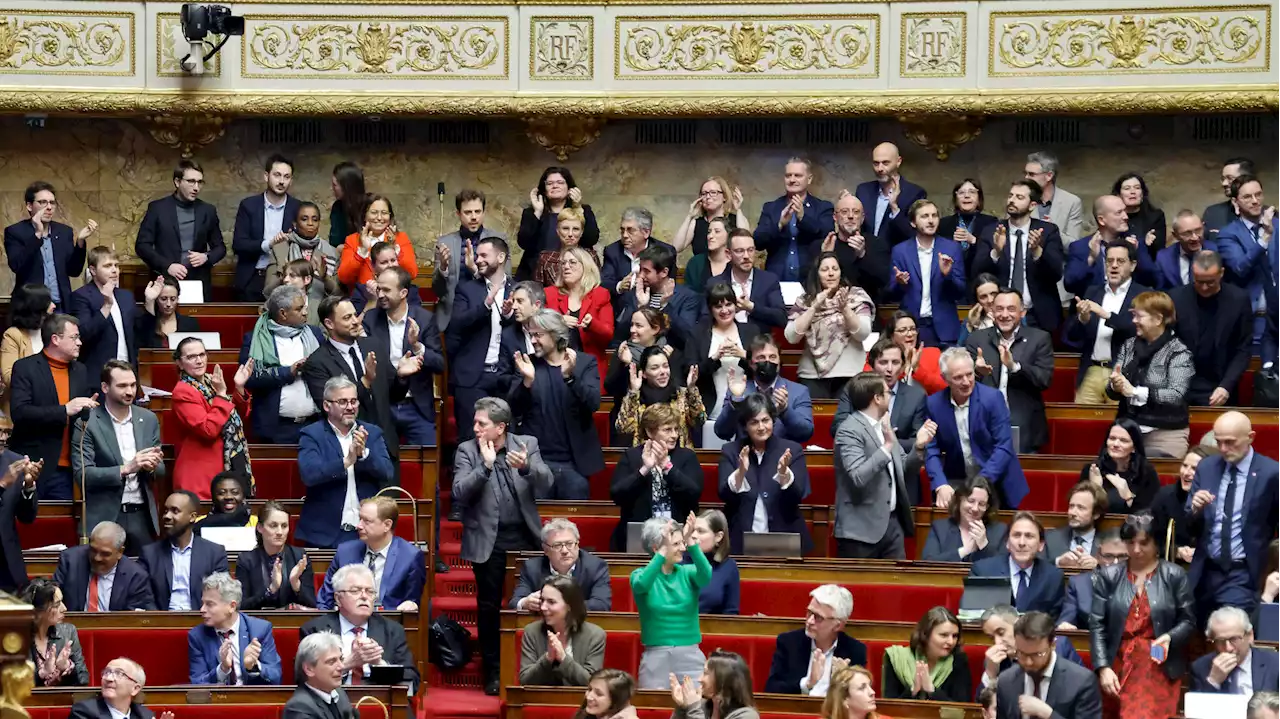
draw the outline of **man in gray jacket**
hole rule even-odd
[[[1101,719],[1101,698],[1098,680],[1089,669],[1060,658],[1055,650],[1054,619],[1045,613],[1032,610],[1018,619],[1014,627],[1014,642],[1016,650],[1017,664],[1001,672],[997,681],[997,719]]]
[[[458,193],[455,199],[456,214],[460,222],[459,230],[438,238],[435,246],[434,267],[432,286],[437,299],[435,315],[440,331],[445,332],[451,319],[454,293],[460,277],[465,280],[474,277],[474,250],[481,240],[490,237],[506,239],[504,235],[483,226],[487,199],[483,193],[477,190],[465,189]]]

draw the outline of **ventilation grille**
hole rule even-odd
[[[1193,140],[1201,142],[1246,142],[1261,141],[1263,134],[1263,115],[1212,115],[1206,116],[1194,117],[1191,130]]]
[[[319,144],[325,141],[321,123],[317,120],[269,119],[263,119],[258,122],[259,134],[259,143],[265,145],[288,145]]]
[[[360,145],[377,145],[381,146],[404,145],[406,138],[406,126],[402,121],[349,120],[343,122],[343,140],[345,144]]]
[[[639,121],[635,123],[634,140],[636,145],[694,145],[697,140],[697,122],[692,120],[654,120],[652,121]]]
[[[780,121],[770,120],[722,120],[717,123],[718,137],[719,143],[723,145],[742,146],[764,146],[781,145],[783,141],[783,126]]]
[[[1081,142],[1082,129],[1080,120],[1069,118],[1050,118],[1048,119],[1026,119],[1018,120],[1014,129],[1014,143],[1021,145],[1075,145]]]
[[[805,135],[808,144],[827,145],[842,145],[858,143],[865,143],[869,141],[869,123],[863,120],[820,119],[805,121]]]
[[[443,145],[481,145],[488,144],[490,140],[490,128],[488,123],[483,121],[430,121],[424,124],[423,137],[428,144]]]

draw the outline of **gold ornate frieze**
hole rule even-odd
[[[0,75],[70,75],[131,76],[135,74],[135,14],[127,12],[97,12],[0,10]]]
[[[429,77],[434,80],[482,80],[509,78],[509,22],[506,16],[472,17],[365,17],[350,20],[320,17],[247,15],[246,34],[241,43],[241,77],[260,79],[331,79],[398,80]]]
[[[967,14],[963,12],[949,13],[905,13],[901,16],[899,76],[905,78],[964,78],[966,74],[967,38]]]
[[[155,38],[156,72],[158,77],[183,77],[188,75],[183,71],[180,62],[189,50],[189,45],[182,33],[179,13],[161,13],[157,16]],[[205,76],[216,78],[221,77],[222,69],[220,52],[205,64],[204,71]],[[211,49],[220,41],[222,36],[209,36],[207,48]]]
[[[1266,5],[1251,6],[1168,8],[1116,11],[1108,9],[1086,9],[1046,12],[991,12],[989,33],[990,47],[988,75],[992,77],[1016,77],[1062,75],[1267,72],[1270,68],[1271,7]]]
[[[618,17],[615,26],[616,64],[616,79],[741,79],[782,78],[829,79],[874,78],[879,75],[880,37],[880,16],[872,14],[808,16],[752,16],[723,19],[709,16],[657,17]]]
[[[591,80],[594,76],[594,19],[588,16],[566,17],[553,17],[535,16],[530,19],[529,74],[531,80]]]

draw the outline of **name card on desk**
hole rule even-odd
[[[203,282],[199,280],[178,280],[179,294],[178,300],[180,304],[201,304],[205,303]]]
[[[256,546],[255,530],[251,527],[244,526],[240,527],[202,527],[200,533],[203,538],[211,542],[222,545],[228,551],[252,551]]]
[[[1185,695],[1184,715],[1189,719],[1220,719],[1224,717],[1242,717],[1246,715],[1249,696],[1217,693],[1190,692]]]

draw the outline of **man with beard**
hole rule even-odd
[[[535,350],[534,342],[525,324],[546,305],[546,295],[543,287],[536,282],[526,280],[515,284],[511,292],[511,323],[503,327],[501,335],[501,351],[500,360],[506,373],[509,369],[506,364],[518,353],[533,354]]]
[[[1203,250],[1217,251],[1217,242],[1205,240],[1205,225],[1195,213],[1188,210],[1179,212],[1172,226],[1172,233],[1176,242],[1158,252],[1156,257],[1157,275],[1160,289],[1167,291],[1190,284],[1193,280],[1191,266],[1196,254]]]
[[[42,468],[41,463],[33,463],[27,458],[6,448],[12,428],[10,420],[0,412],[0,561],[0,589],[15,594],[25,587],[28,581],[22,550],[21,540],[18,534],[16,523],[33,524],[37,515],[36,480]]]
[[[438,238],[435,247],[434,271],[431,283],[437,299],[435,311],[437,321],[442,332],[448,329],[452,315],[457,283],[474,279],[476,273],[475,254],[480,242],[487,238],[494,237],[506,240],[503,235],[484,226],[486,199],[484,193],[476,190],[464,189],[455,196],[455,209],[460,225],[457,231]]]
[[[651,237],[653,221],[652,213],[643,207],[629,207],[624,210],[619,228],[620,238],[618,242],[607,245],[603,251],[602,268],[600,272],[600,285],[609,291],[612,302],[629,292],[639,271],[641,253],[650,246],[663,246],[675,252],[672,246]]]
[[[288,194],[293,180],[293,162],[281,154],[273,154],[267,160],[264,167],[265,192],[244,198],[239,204],[234,224],[232,248],[236,256],[235,282],[239,302],[262,302],[267,271],[273,245],[287,241],[289,232],[294,226],[300,207],[299,200]]]
[[[751,341],[749,349],[751,379],[738,372],[731,372],[722,412],[713,425],[716,435],[727,442],[742,437],[737,407],[750,394],[760,393],[771,398],[777,411],[773,434],[783,439],[803,444],[812,438],[814,427],[813,410],[810,392],[804,385],[779,376],[781,356],[776,341],[770,334],[759,334]]]
[[[1014,626],[1014,647],[1017,665],[1002,673],[997,681],[997,719],[1095,719],[1102,716],[1098,681],[1090,669],[1065,661],[1059,661],[1059,654],[1054,650],[1056,639],[1052,617],[1042,612],[1032,611],[1019,618]]]
[[[984,668],[978,688],[979,695],[988,687],[994,687],[1000,674],[1012,667],[1017,656],[1014,637],[1014,629],[1020,613],[1012,606],[1007,604],[998,604],[984,611],[979,621],[981,630],[991,641],[991,646],[986,650],[984,658]],[[1053,649],[1059,658],[1083,666],[1083,659],[1074,648],[1069,638],[1064,636],[1056,636]]]
[[[419,369],[403,379],[408,385],[406,397],[391,408],[400,440],[411,445],[436,446],[436,433],[434,399],[434,375],[445,371],[439,331],[433,313],[419,306],[412,306],[408,300],[412,276],[398,265],[383,270],[375,276],[377,287],[377,308],[364,312],[364,332],[389,348],[389,355],[394,361],[409,356],[419,359]]]
[[[450,362],[450,392],[453,397],[458,438],[462,442],[472,437],[474,403],[483,397],[504,395],[510,380],[504,375],[501,348],[502,329],[511,321],[514,288],[507,271],[508,245],[502,238],[489,237],[479,241],[475,248],[476,278],[458,282],[454,296],[454,305],[446,336],[446,345]]]
[[[377,278],[388,269],[400,267],[397,245],[392,242],[377,242],[370,248],[370,262],[372,269],[372,276],[368,281],[353,288],[350,299],[356,312],[362,315],[371,307],[376,306],[377,296]],[[404,285],[407,292],[406,303],[412,307],[421,307],[421,299],[419,288],[411,282]]]
[[[1273,296],[1280,271],[1280,251],[1276,237],[1279,226],[1275,207],[1266,205],[1260,179],[1251,175],[1241,175],[1231,183],[1231,197],[1239,213],[1239,217],[1220,231],[1217,240],[1222,259],[1236,285],[1246,289],[1254,312],[1253,339],[1256,343],[1263,334],[1266,324],[1267,294]]]
[[[1123,200],[1115,195],[1104,195],[1095,200],[1093,207],[1098,229],[1086,242],[1073,242],[1067,251],[1063,276],[1063,284],[1067,292],[1082,296],[1089,287],[1102,285],[1106,280],[1106,249],[1121,240],[1136,249],[1135,267],[1131,272],[1137,283],[1149,287],[1156,287],[1159,280],[1159,270],[1145,248],[1139,248],[1138,238],[1129,233],[1128,217]]]
[[[784,167],[785,195],[766,203],[763,207],[754,235],[757,246],[768,253],[765,268],[782,281],[803,281],[805,269],[817,254],[833,223],[833,206],[828,202],[810,194],[808,190],[813,179],[811,162],[803,158],[791,157]]]
[[[902,212],[921,200],[927,198],[927,192],[921,187],[902,178],[900,172],[902,161],[899,150],[894,144],[885,142],[878,145],[873,149],[872,161],[875,180],[858,184],[854,194],[868,214],[866,232],[880,239],[886,246],[891,248],[910,239],[913,235],[908,214]]]
[[[1125,341],[1136,334],[1130,308],[1135,297],[1149,289],[1130,278],[1144,253],[1125,240],[1114,240],[1105,247],[1104,263],[1106,268],[1105,284],[1090,286],[1076,301],[1075,313],[1069,318],[1063,334],[1067,343],[1080,349],[1080,358],[1077,372],[1075,402],[1079,404],[1115,404],[1106,394],[1114,361]]]
[[[1222,229],[1236,220],[1238,216],[1238,212],[1233,201],[1231,193],[1231,186],[1235,179],[1243,175],[1256,175],[1255,165],[1249,158],[1235,157],[1224,161],[1221,171],[1221,183],[1222,193],[1226,199],[1221,202],[1206,207],[1203,216],[1205,233],[1211,240],[1215,239]]]
[[[225,547],[194,535],[193,526],[201,510],[200,500],[193,492],[183,490],[171,494],[165,501],[161,523],[162,539],[144,547],[141,554],[141,561],[150,578],[152,592],[158,608],[173,611],[191,611],[198,606],[205,579],[214,572],[228,572],[228,562]]]
[[[1082,628],[1087,631],[1089,627],[1089,618],[1093,603],[1093,575],[1095,571],[1128,559],[1128,549],[1117,528],[1097,532],[1093,540],[1094,546],[1099,548],[1095,558],[1079,553],[1073,564],[1085,570],[1071,577],[1068,581],[1062,612],[1059,618],[1058,629],[1062,631]],[[1058,566],[1069,567],[1073,566],[1069,561],[1065,561]],[[1088,490],[1081,489],[1072,497],[1080,497],[1081,493]],[[1105,492],[1090,483],[1089,487],[1094,487],[1105,496]]]
[[[960,327],[957,306],[967,292],[962,247],[948,238],[936,237],[939,215],[936,205],[926,198],[912,204],[908,211],[911,227],[915,230],[914,242],[904,242],[894,247],[891,254],[893,269],[887,292],[890,297],[901,298],[902,306],[916,321],[921,341],[929,347],[951,346],[957,341]]]
[[[1175,288],[1168,293],[1174,304],[1178,337],[1193,355],[1195,371],[1185,394],[1188,406],[1239,406],[1238,385],[1250,361],[1253,330],[1249,299],[1246,291],[1223,281],[1225,273],[1222,257],[1215,252],[1206,250],[1197,254],[1192,264],[1192,285]]]
[[[1006,206],[1007,217],[985,233],[975,253],[973,270],[977,275],[987,271],[999,278],[1001,285],[1010,287],[1021,295],[1029,324],[1049,332],[1056,330],[1061,318],[1061,303],[1057,283],[1063,276],[1063,244],[1057,225],[1031,217],[1041,195],[1041,187],[1031,180],[1019,180],[1011,183]]]
[[[879,298],[890,270],[890,250],[884,239],[869,231],[864,234],[865,210],[860,200],[847,190],[842,190],[835,205],[835,229],[828,234],[822,245],[822,252],[835,251],[843,275],[852,285],[862,288],[873,298]]]
[[[1054,366],[1052,339],[1047,331],[1024,325],[1022,321],[1026,313],[1022,306],[1022,298],[1017,292],[1007,289],[998,293],[993,304],[994,327],[974,331],[964,345],[975,357],[975,370],[982,383],[1000,390],[1007,403],[1013,425],[1020,429],[1020,453],[1036,453],[1048,440],[1048,425],[1043,395],[1051,383]]]
[[[787,323],[787,312],[784,304],[778,277],[769,271],[756,269],[754,265],[756,254],[755,242],[750,232],[743,229],[734,229],[728,237],[729,264],[725,272],[710,279],[711,283],[722,282],[733,288],[739,310],[735,316],[738,323],[752,323],[761,333],[769,333],[772,329],[785,327]]]
[[[1098,564],[1097,558],[1101,550],[1101,539],[1098,534],[1097,524],[1106,513],[1108,499],[1105,490],[1090,482],[1081,482],[1070,489],[1067,499],[1067,525],[1046,531],[1044,556],[1054,561],[1057,567],[1091,570]]]

